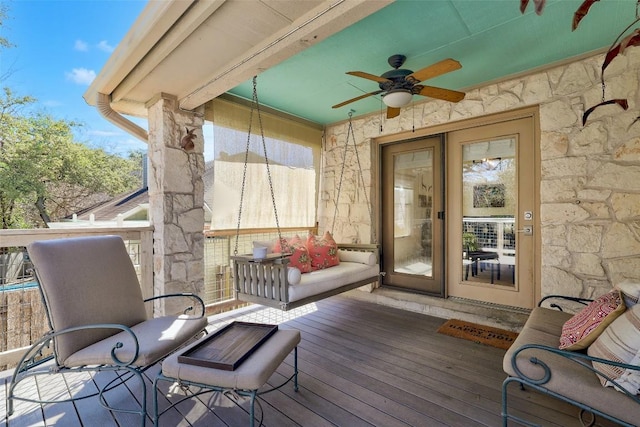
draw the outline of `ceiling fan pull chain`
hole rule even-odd
[[[415,103],[412,103],[412,133],[415,133]]]

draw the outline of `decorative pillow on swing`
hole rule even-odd
[[[312,271],[323,269],[338,265],[340,262],[338,256],[338,249],[337,244],[328,230],[321,238],[310,233],[307,240],[307,247],[311,261],[311,267]]]
[[[288,266],[298,268],[301,273],[307,273],[312,271],[312,266],[310,256],[304,241],[296,234],[295,236],[288,239],[283,238],[280,244],[277,240],[274,246],[273,252],[287,254],[291,254]]]

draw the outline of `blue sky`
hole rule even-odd
[[[32,96],[38,100],[35,108],[56,118],[79,122],[84,125],[76,132],[76,141],[100,147],[111,153],[125,154],[132,150],[146,150],[146,145],[104,119],[94,107],[88,105],[82,97],[92,80],[100,71],[115,48],[146,5],[147,0],[0,0],[8,8],[7,17],[0,29],[0,34],[15,46],[11,48],[0,50],[0,77],[8,73],[8,78],[0,82],[0,87],[10,87],[16,96]],[[146,128],[146,120],[134,120],[140,125]]]

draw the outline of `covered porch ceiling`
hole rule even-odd
[[[109,95],[113,110],[126,115],[146,117],[145,104],[162,92],[177,96],[181,108],[189,110],[225,93],[251,99],[252,93],[251,77],[257,74],[260,103],[324,126],[345,119],[352,108],[355,116],[379,112],[383,105],[378,94],[334,110],[333,105],[378,89],[377,82],[344,73],[356,70],[379,75],[391,69],[386,59],[395,53],[408,57],[403,67],[414,71],[447,58],[458,60],[463,68],[429,80],[425,84],[461,91],[545,68],[608,49],[622,30],[634,20],[636,2],[632,0],[597,2],[575,32],[570,31],[573,15],[583,0],[549,0],[541,16],[535,15],[532,3],[523,15],[518,0],[217,0],[175,0],[170,2],[150,1],[84,96],[89,105],[98,105],[98,93]],[[413,103],[428,99],[414,94]]]

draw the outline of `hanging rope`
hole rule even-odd
[[[245,154],[242,183],[237,225],[234,251],[234,255],[237,255],[238,251],[240,228],[244,195],[248,162],[252,127],[254,109],[257,113],[257,116],[260,129],[260,133],[265,162],[269,187],[275,219],[278,237],[278,242],[282,242],[281,230],[280,229],[275,197],[267,152],[267,149],[264,135],[264,131],[257,92],[257,76],[253,76],[253,93],[250,111]]]
[[[334,234],[335,223],[338,211],[338,202],[339,202],[346,161],[346,157],[349,145],[350,136],[353,142],[354,150],[359,171],[359,179],[356,183],[356,194],[358,187],[358,182],[362,183],[363,192],[368,210],[371,225],[373,226],[373,220],[372,208],[368,198],[363,175],[363,172],[355,139],[352,122],[352,116],[354,111],[350,109],[349,116],[349,121],[346,140],[344,149],[339,183],[335,203],[335,207],[333,221],[331,229],[331,234]],[[377,236],[374,227],[372,229],[373,242],[377,244]]]

